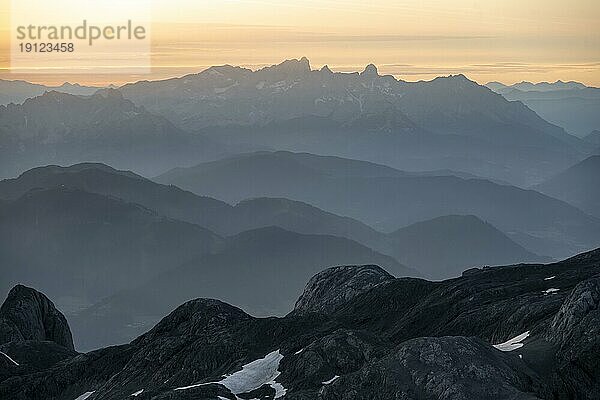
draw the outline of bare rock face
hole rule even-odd
[[[582,398],[591,399],[600,397],[600,359],[597,354],[600,344],[600,276],[597,275],[578,284],[564,302],[561,308],[552,321],[546,338],[558,347],[556,355],[557,364],[556,368],[558,377],[568,377],[570,382],[563,391],[570,392],[573,398]],[[565,378],[555,380],[559,386],[564,384]]]
[[[71,331],[65,317],[44,294],[22,285],[17,285],[10,291],[6,300],[0,308],[0,344],[11,342],[28,340],[37,341],[51,341],[70,350],[74,349]]]
[[[296,303],[293,313],[297,315],[303,315],[311,313],[318,313],[327,314],[332,312],[338,307],[352,299],[358,295],[384,282],[393,280],[394,277],[378,266],[370,265],[362,266],[340,266],[330,268],[314,276],[307,285],[302,295]]]
[[[600,321],[600,312],[599,308],[600,302],[600,276],[596,276],[577,285],[570,295],[565,301],[557,314],[552,321],[548,336],[549,340],[562,346],[568,345],[574,335],[586,333],[581,331],[578,327],[595,319]]]
[[[413,339],[405,342],[387,356],[362,368],[359,372],[345,376],[324,387],[322,398],[327,399],[418,399],[460,400],[477,399],[536,399],[535,395],[528,393],[537,386],[538,378],[521,363],[517,357],[499,352],[479,338],[455,337],[429,337]]]
[[[312,279],[294,312],[283,318],[255,318],[235,307],[217,300],[205,299],[192,300],[180,306],[150,331],[131,343],[84,354],[53,364],[61,354],[46,354],[50,368],[25,371],[0,359],[0,398],[19,400],[70,400],[93,391],[88,400],[118,400],[134,398],[142,400],[284,399],[289,400],[459,400],[600,399],[600,317],[599,302],[600,274],[599,251],[594,251],[554,264],[515,265],[489,268],[455,279],[437,282],[406,278],[393,279],[380,268],[371,266],[338,267],[327,270]],[[30,345],[22,341],[18,346],[0,346],[0,350],[27,367],[41,344]],[[527,337],[512,350],[492,346],[525,331]],[[224,377],[243,384],[244,392],[225,385]]]

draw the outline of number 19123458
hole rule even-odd
[[[19,43],[19,48],[22,53],[70,53],[75,51],[74,43]]]

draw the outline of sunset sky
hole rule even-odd
[[[387,1],[323,0],[318,1],[232,0],[207,1],[189,0],[160,0],[146,1],[152,12],[152,73],[148,75],[56,74],[39,73],[26,75],[10,73],[9,35],[10,29],[10,0],[1,0],[0,79],[20,79],[51,84],[67,81],[89,84],[121,83],[143,79],[156,79],[197,72],[211,65],[230,64],[258,68],[292,58],[308,57],[314,69],[327,64],[335,71],[361,71],[367,63],[375,63],[381,72],[407,80],[431,79],[435,76],[462,73],[481,83],[495,80],[510,83],[526,80],[535,81],[578,80],[589,85],[600,86],[600,3],[596,0],[484,0],[422,0]]]

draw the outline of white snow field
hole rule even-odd
[[[95,391],[90,391],[92,392],[87,392],[81,395],[74,400],[85,400],[91,396]]]
[[[19,364],[13,359],[8,355],[5,353],[1,351],[0,350],[0,354],[6,357],[9,361],[13,363],[14,365],[19,366]]]
[[[327,385],[332,383],[340,377],[337,375],[336,374],[333,378],[327,381],[322,382],[323,385]]]
[[[184,387],[177,388],[174,390],[184,390],[210,384],[220,384],[226,387],[235,395],[248,392],[257,389],[266,384],[272,387],[276,392],[275,399],[283,397],[287,390],[279,383],[274,380],[281,374],[278,370],[280,362],[283,358],[279,350],[277,350],[266,355],[264,358],[253,361],[243,366],[241,370],[226,376],[221,381],[198,384]]]
[[[526,339],[529,335],[531,331],[527,331],[515,337],[510,339],[504,343],[493,345],[496,348],[501,351],[508,352],[521,348],[523,345],[522,341]]]

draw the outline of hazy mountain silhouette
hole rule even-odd
[[[416,268],[423,276],[434,279],[441,279],[458,276],[466,269],[474,266],[507,264],[511,263],[548,261],[548,257],[541,257],[523,248],[497,229],[474,216],[446,216],[418,223],[389,234],[381,233],[354,219],[338,216],[301,202],[278,198],[259,198],[242,201],[233,208],[234,217],[226,219],[233,222],[230,233],[235,233],[260,227],[277,226],[299,233],[324,234],[349,238],[380,252],[390,255],[404,264]]]
[[[401,265],[391,257],[385,256],[348,239],[331,236],[298,234],[273,227],[269,227],[245,232],[228,239],[227,245],[220,253],[199,258],[186,264],[176,267],[144,284],[109,297],[72,318],[74,331],[79,338],[78,347],[84,349],[96,348],[103,345],[127,342],[148,329],[177,304],[199,296],[219,299],[237,305],[255,316],[284,315],[291,310],[305,283],[311,276],[327,267],[352,263],[381,265],[396,276],[416,276],[418,272]]]
[[[128,171],[117,170],[104,164],[92,163],[75,164],[69,167],[49,166],[35,168],[25,172],[17,178],[0,181],[0,199],[14,200],[33,189],[42,188],[68,187],[121,199],[127,202],[139,204],[167,217],[200,225],[216,232],[229,233],[220,227],[229,223],[227,215],[232,206],[222,201],[207,197],[196,195],[173,186],[159,184]]]
[[[463,179],[453,176],[358,176],[351,170],[344,176],[329,173],[331,169],[319,169],[320,156],[282,152],[269,153],[261,152],[202,164],[186,169],[176,169],[157,178],[160,182],[173,184],[201,195],[208,195],[233,203],[247,198],[258,197],[282,197],[305,202],[335,214],[349,216],[383,231],[392,231],[413,223],[447,215],[475,215],[495,226],[532,252],[557,258],[574,253],[579,249],[595,247],[600,239],[600,222],[572,206],[536,192],[479,179]],[[340,161],[341,165],[348,165],[347,161]],[[340,159],[331,158],[329,162]]]
[[[2,177],[10,177],[30,168],[51,163],[64,164],[86,161],[100,161],[150,174],[157,173],[176,165],[188,164],[199,159],[213,159],[219,155],[227,154],[226,147],[205,138],[190,135],[177,128],[163,117],[154,115],[124,99],[118,91],[111,89],[89,96],[77,96],[53,91],[26,101],[21,105],[0,106],[0,167]]]
[[[600,145],[600,130],[594,130],[588,135],[584,137],[584,140],[592,144],[596,145]]]
[[[18,104],[23,103],[25,100],[42,95],[47,92],[53,91],[75,95],[90,95],[103,88],[99,87],[84,86],[77,84],[72,84],[67,82],[60,86],[49,86],[30,83],[25,81],[15,80],[4,80],[0,79],[0,105],[6,105],[11,103]]]
[[[524,92],[534,91],[537,92],[549,92],[566,90],[583,89],[588,87],[579,82],[573,81],[564,82],[560,80],[558,80],[552,83],[548,82],[531,83],[533,82],[524,81],[510,85],[506,85],[499,82],[488,82],[485,86],[498,93],[503,94],[516,90]]]
[[[170,120],[184,130],[201,133],[215,140],[268,148],[336,155],[388,164],[397,168],[419,170],[451,169],[519,183],[533,183],[576,162],[579,157],[577,146],[581,144],[562,129],[546,122],[521,103],[511,102],[461,75],[439,78],[432,81],[411,83],[397,80],[391,76],[380,76],[374,66],[370,65],[361,73],[332,73],[329,69],[311,70],[307,59],[288,61],[256,71],[227,65],[210,68],[200,73],[161,81],[128,84],[119,89],[126,98]]]
[[[567,202],[596,217],[600,217],[600,155],[596,155],[588,158],[563,172],[535,187],[536,190]]]
[[[395,238],[378,231],[354,219],[327,212],[305,203],[281,198],[255,198],[241,201],[234,206],[212,198],[198,196],[174,186],[161,185],[129,172],[116,170],[105,165],[88,163],[67,167],[49,166],[32,169],[15,179],[0,181],[0,199],[10,200],[15,199],[35,188],[69,187],[118,198],[128,202],[137,203],[168,217],[201,225],[219,234],[227,236],[262,227],[277,226],[297,233],[330,235],[348,238],[385,254],[401,257]],[[329,174],[340,177],[350,173],[360,177],[393,176],[422,176],[417,174],[410,174],[377,165],[332,157],[316,157],[306,154],[288,154],[306,165],[318,166]],[[429,263],[428,254],[424,255],[422,261],[432,269],[439,268],[439,274],[433,270],[429,276],[437,279],[446,276],[445,270],[451,265],[457,275],[462,272],[461,265],[465,267],[482,263],[495,264],[538,259],[520,258],[524,253],[520,251],[513,252],[503,247],[507,252],[502,255],[498,252],[491,252],[488,259],[470,258],[470,251],[465,251],[462,258],[450,258]],[[450,221],[456,224],[456,232],[468,233],[469,226],[461,227],[462,222],[459,218]],[[489,246],[495,247],[494,237],[490,236]],[[421,240],[426,247],[429,242],[425,235]]]
[[[517,100],[522,102],[546,120],[564,128],[569,132],[583,138],[591,131],[600,127],[600,117],[597,111],[600,107],[600,88],[589,87],[577,82],[558,82],[552,83],[546,83],[532,84],[528,82],[510,86],[500,86],[496,83],[486,84],[489,88],[502,95],[507,99],[513,101]]]
[[[459,276],[463,271],[471,267],[476,267],[538,261],[542,261],[542,258],[528,251],[510,239],[496,228],[474,216],[462,216],[454,215],[435,218],[431,220],[417,223],[398,230],[390,234],[395,247],[392,254],[401,262],[416,268],[426,276],[441,279]]]
[[[394,234],[382,233],[359,221],[327,212],[303,202],[279,198],[256,198],[244,200],[233,206],[213,198],[198,196],[174,186],[161,185],[129,172],[116,170],[103,164],[79,164],[68,167],[47,166],[27,171],[18,178],[0,181],[0,199],[16,199],[34,188],[50,188],[61,187],[74,188],[117,198],[142,205],[168,217],[201,225],[221,235],[227,236],[258,228],[277,226],[290,231],[307,234],[329,235],[348,238],[382,253],[390,255],[398,259],[410,259],[427,267],[426,276],[436,279],[459,274],[468,267],[475,265],[493,265],[529,261],[541,261],[545,259],[533,255],[514,243],[508,247],[509,239],[499,231],[494,234],[482,234],[492,229],[481,221],[474,223],[475,217],[465,218],[458,217],[442,219],[446,230],[451,229],[456,234],[461,232],[470,238],[479,236],[481,251],[468,250],[466,239],[460,252],[451,249],[458,244],[447,239],[433,240],[435,232],[425,232],[415,240],[420,241],[422,247],[438,248],[447,257],[435,258],[435,252],[422,252],[419,258],[410,258],[410,244],[398,241]],[[289,154],[307,165],[318,166],[329,174],[341,177],[349,173],[365,177],[375,177],[379,174],[386,176],[415,176],[406,173],[377,165],[332,157],[316,157],[306,154]],[[492,251],[493,247],[504,251]],[[487,258],[484,251],[489,251]]]
[[[2,267],[0,271],[0,292],[4,292],[17,282],[42,287],[62,304],[72,301],[75,308],[79,305],[93,302],[118,290],[138,285],[151,277],[205,253],[217,250],[223,240],[217,235],[196,225],[169,219],[141,206],[114,198],[67,188],[56,188],[44,190],[34,190],[0,208],[0,255]]]

